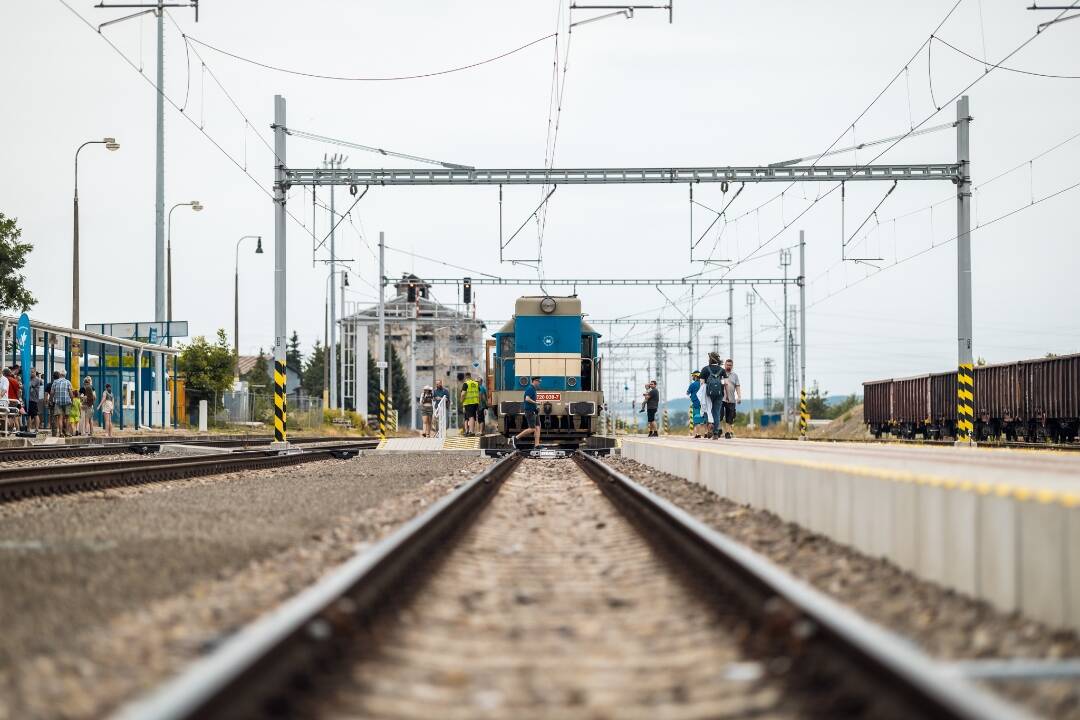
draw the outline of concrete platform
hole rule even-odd
[[[772,440],[627,439],[623,441],[622,455],[704,486],[731,500],[765,510],[871,555],[884,557],[916,575],[986,601],[1005,611],[1016,611],[1050,625],[1080,629],[1080,455],[1048,451],[804,442]]]

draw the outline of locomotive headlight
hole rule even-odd
[[[550,415],[552,411],[552,402],[545,402],[543,406],[543,411],[545,415]]]
[[[540,303],[540,308],[544,313],[549,314],[553,312],[556,308],[556,303],[555,299],[549,296],[545,296]]]

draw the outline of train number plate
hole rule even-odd
[[[537,395],[537,401],[561,401],[561,393],[557,392],[539,392]]]

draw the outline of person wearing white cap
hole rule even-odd
[[[431,385],[424,385],[422,393],[419,399],[419,403],[423,427],[423,437],[430,437],[432,428],[433,404],[433,391]]]

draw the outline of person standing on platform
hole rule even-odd
[[[87,377],[84,381],[80,394],[82,397],[81,407],[84,408],[80,418],[81,425],[80,430],[82,434],[92,437],[93,433],[93,416],[95,408],[96,395],[93,389],[91,378]]]
[[[74,401],[71,383],[67,379],[64,371],[56,371],[54,380],[51,387],[51,396],[57,419],[57,427],[60,437],[67,437],[71,431],[69,416]]]
[[[648,385],[643,397],[643,404],[647,412],[648,432],[648,437],[658,437],[656,418],[656,414],[659,406],[659,394],[656,380],[651,380]]]
[[[42,410],[43,384],[43,380],[41,376],[35,368],[31,368],[30,375],[30,387],[28,412],[29,416],[29,429],[35,432],[40,428],[40,414]]]
[[[529,433],[534,434],[533,447],[538,449],[540,445],[540,428],[538,420],[539,403],[537,397],[537,390],[541,382],[541,377],[533,377],[529,385],[525,387],[523,398],[523,407],[525,427],[521,432],[511,438],[511,446],[516,448],[516,441]]]
[[[741,402],[741,389],[738,376],[733,369],[733,360],[729,358],[724,363],[725,378],[724,383],[724,393],[722,419],[728,428],[724,438],[729,439],[733,438],[735,418],[736,419],[737,404]]]
[[[420,411],[422,422],[422,436],[426,438],[431,435],[431,430],[434,404],[432,386],[424,385],[419,401]]]
[[[486,416],[488,405],[488,390],[483,375],[478,382],[479,393],[478,422],[478,434],[483,434],[486,429]]]
[[[707,430],[706,435],[714,439],[720,438],[721,429],[721,420],[720,415],[722,408],[724,387],[723,382],[725,373],[718,353],[714,351],[709,353],[709,364],[702,368],[700,372],[701,387],[699,391],[703,412],[707,420]]]
[[[103,391],[101,395],[101,401],[99,407],[103,416],[103,426],[107,437],[112,437],[112,416],[114,409],[114,398],[112,392],[110,383],[106,383]]]
[[[693,424],[693,438],[701,437],[701,432],[704,424],[701,412],[701,401],[699,397],[699,393],[701,385],[699,371],[694,371],[691,375],[691,381],[686,394],[689,398],[691,402],[691,420]]]
[[[470,372],[466,372],[460,395],[460,400],[464,413],[464,436],[474,436],[477,422],[480,399],[479,384],[472,377]]]
[[[2,428],[5,433],[9,430],[8,421],[10,370],[6,366],[0,374],[0,414],[2,414]]]

